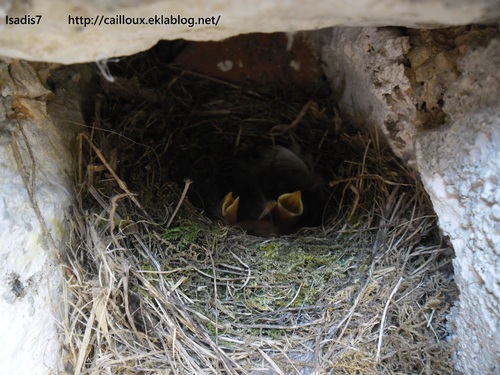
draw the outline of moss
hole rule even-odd
[[[167,229],[162,235],[162,238],[170,242],[175,244],[178,249],[181,250],[188,248],[191,244],[195,243],[200,242],[202,237],[208,234],[211,235],[217,235],[217,230],[212,226],[192,220],[182,220],[179,226]]]

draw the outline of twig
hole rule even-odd
[[[178,67],[170,64],[169,68],[174,70],[181,71],[181,74],[186,74],[197,77],[223,85],[240,91],[246,93],[246,94],[260,99],[267,100],[269,99],[255,91],[249,90],[243,90],[243,88],[233,83],[204,74]]]
[[[285,374],[271,358],[270,356],[265,353],[262,349],[258,348],[259,353],[260,353],[265,360],[269,363],[277,374],[283,375]]]
[[[392,291],[386,303],[383,314],[380,326],[379,340],[378,341],[377,352],[376,359],[377,363],[380,363],[380,355],[382,343],[383,334],[385,326],[387,311],[390,304],[402,281],[405,280],[401,276],[398,282]]]
[[[136,338],[139,340],[140,344],[144,345],[144,341],[139,333],[135,324],[135,320],[130,311],[129,291],[130,273],[130,265],[127,265],[123,279],[123,288],[124,304],[126,315],[129,321],[129,323],[134,333]]]
[[[85,360],[91,351],[87,350],[93,339],[92,337],[93,329],[95,318],[96,309],[95,304],[92,304],[91,310],[86,321],[84,334],[79,348],[78,357],[74,369],[74,373],[77,374],[81,373],[84,365]]]
[[[219,310],[218,312],[219,306],[218,291],[217,276],[215,264],[213,257],[213,251],[210,250],[209,252],[212,269],[213,277],[212,276],[213,284],[214,301],[213,303],[214,307],[215,325],[215,343],[219,348]]]
[[[348,313],[335,327],[335,329],[332,328],[328,331],[327,338],[328,339],[332,338],[335,333],[339,330],[342,325],[344,325],[344,327],[339,335],[335,340],[340,341],[344,334],[360,301],[365,290],[368,286],[371,280],[374,270],[375,264],[376,263],[372,262],[367,276],[363,284],[360,289],[356,298]],[[324,344],[327,341],[323,341]]]
[[[184,188],[178,203],[166,226],[168,228],[169,228],[179,209],[185,198],[190,185],[193,181],[191,179],[187,178],[184,180],[185,184]]]
[[[128,192],[127,193],[119,194],[112,197],[111,202],[111,210],[109,211],[109,215],[110,233],[112,237],[113,241],[117,247],[118,248],[123,247],[119,244],[118,240],[115,235],[115,219],[116,211],[118,207],[117,202],[121,199],[129,196]]]
[[[121,189],[128,193],[130,198],[140,209],[144,211],[143,207],[135,197],[133,193],[129,190],[125,182],[118,177],[118,176],[99,149],[92,141],[87,134],[82,133],[78,136],[85,138],[89,144],[101,161],[106,167],[113,177],[117,182]]]
[[[313,100],[309,100],[302,108],[300,112],[296,117],[292,123],[288,124],[280,124],[273,126],[269,132],[271,136],[280,135],[281,135],[293,129],[302,119],[306,114],[310,108],[312,106],[316,104]]]
[[[363,179],[367,179],[383,181],[385,184],[395,186],[401,186],[412,187],[416,186],[413,184],[408,184],[397,182],[390,181],[386,179],[381,176],[377,175],[363,174],[361,174],[354,177],[336,179],[331,181],[329,181],[329,186],[332,187],[342,183],[351,182],[357,181]]]

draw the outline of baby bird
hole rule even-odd
[[[299,190],[294,192],[280,195],[275,206],[271,212],[271,220],[280,230],[280,234],[289,234],[295,232],[298,228],[301,218],[304,212],[304,207],[301,196],[301,191]]]
[[[322,199],[319,191],[316,187],[321,183],[320,177],[314,173],[309,158],[303,155],[295,144],[290,148],[275,146],[260,149],[255,153],[243,155],[232,161],[220,176],[211,184],[218,190],[229,191],[220,201],[208,199],[210,195],[206,194],[206,199],[216,204],[207,205],[212,216],[219,218],[228,225],[242,227],[248,234],[265,237],[294,233],[304,225],[315,225],[317,214],[321,208]]]
[[[317,177],[313,172],[307,157],[303,156],[296,147],[288,148],[281,146],[274,146],[261,149],[257,155],[245,155],[236,160],[232,170],[231,190],[237,195],[241,197],[239,220],[251,220],[265,216],[267,211],[273,208],[273,204],[277,204],[277,198],[286,193],[300,191],[304,194],[315,184]]]
[[[266,206],[259,216],[259,220],[268,220],[279,228],[279,234],[289,234],[295,232],[298,228],[304,212],[304,204],[303,206],[301,191],[300,190],[290,193],[281,194],[277,200],[271,200],[266,203]]]
[[[294,192],[280,195],[277,200],[271,200],[267,202],[264,209],[256,220],[248,220],[238,221],[239,196],[234,200],[232,192],[227,193],[222,202],[221,212],[223,218],[226,223],[232,226],[237,226],[245,230],[248,234],[263,237],[270,237],[275,235],[288,234],[293,233],[298,227],[299,222],[304,209],[300,190]]]

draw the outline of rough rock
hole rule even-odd
[[[48,110],[47,99],[52,94],[40,80],[32,65],[25,62],[0,63],[0,69],[0,171],[0,282],[0,331],[2,335],[2,349],[0,353],[1,372],[7,374],[43,374],[60,371],[62,363],[62,346],[58,322],[64,314],[64,284],[60,259],[68,231],[66,217],[74,192],[72,176],[74,169],[74,124],[84,123],[78,110],[71,108],[71,95],[66,95],[66,104],[69,108],[60,115],[65,117],[64,121],[54,121]]]
[[[427,0],[417,2],[410,0],[385,1],[363,0],[348,3],[340,0],[315,0],[306,2],[257,0],[250,3],[236,0],[216,0],[204,3],[196,0],[175,1],[116,1],[112,0],[98,1],[35,0],[31,1],[7,1],[0,5],[0,18],[4,20],[6,15],[21,22],[26,17],[35,24],[25,25],[2,25],[0,36],[0,55],[35,61],[59,62],[65,64],[94,61],[118,56],[129,55],[149,48],[162,39],[220,40],[243,33],[312,30],[340,25],[359,26],[387,26],[430,27],[492,22],[497,22],[500,17],[500,5],[498,0],[482,0],[471,2],[466,0],[446,1]],[[152,16],[154,23],[161,17],[162,25],[152,25],[116,24],[138,21],[132,17],[144,17],[147,23]],[[188,25],[192,21],[197,21],[200,17],[211,24]]]
[[[443,232],[448,235],[455,249],[456,257],[454,261],[455,279],[461,292],[458,303],[452,314],[453,327],[459,339],[457,345],[458,369],[466,374],[495,374],[500,372],[500,313],[500,203],[500,80],[500,38],[491,42],[487,48],[481,48],[465,56],[458,65],[461,75],[446,92],[444,110],[449,117],[446,125],[433,130],[421,132],[416,139],[417,165],[427,191],[430,195]]]
[[[392,28],[379,29],[375,28],[354,28],[342,27],[322,32],[316,36],[321,46],[321,55],[325,65],[325,73],[335,92],[341,113],[349,121],[361,127],[366,126],[379,129],[386,137],[395,153],[405,161],[412,163],[414,158],[413,140],[416,134],[416,121],[417,111],[413,101],[411,82],[405,71],[405,56],[410,50],[409,38],[401,35],[398,29]]]

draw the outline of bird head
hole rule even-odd
[[[281,234],[289,234],[295,232],[299,227],[304,211],[304,204],[303,204],[301,191],[297,190],[296,192],[281,194],[278,198],[271,212],[271,220],[279,229]]]

